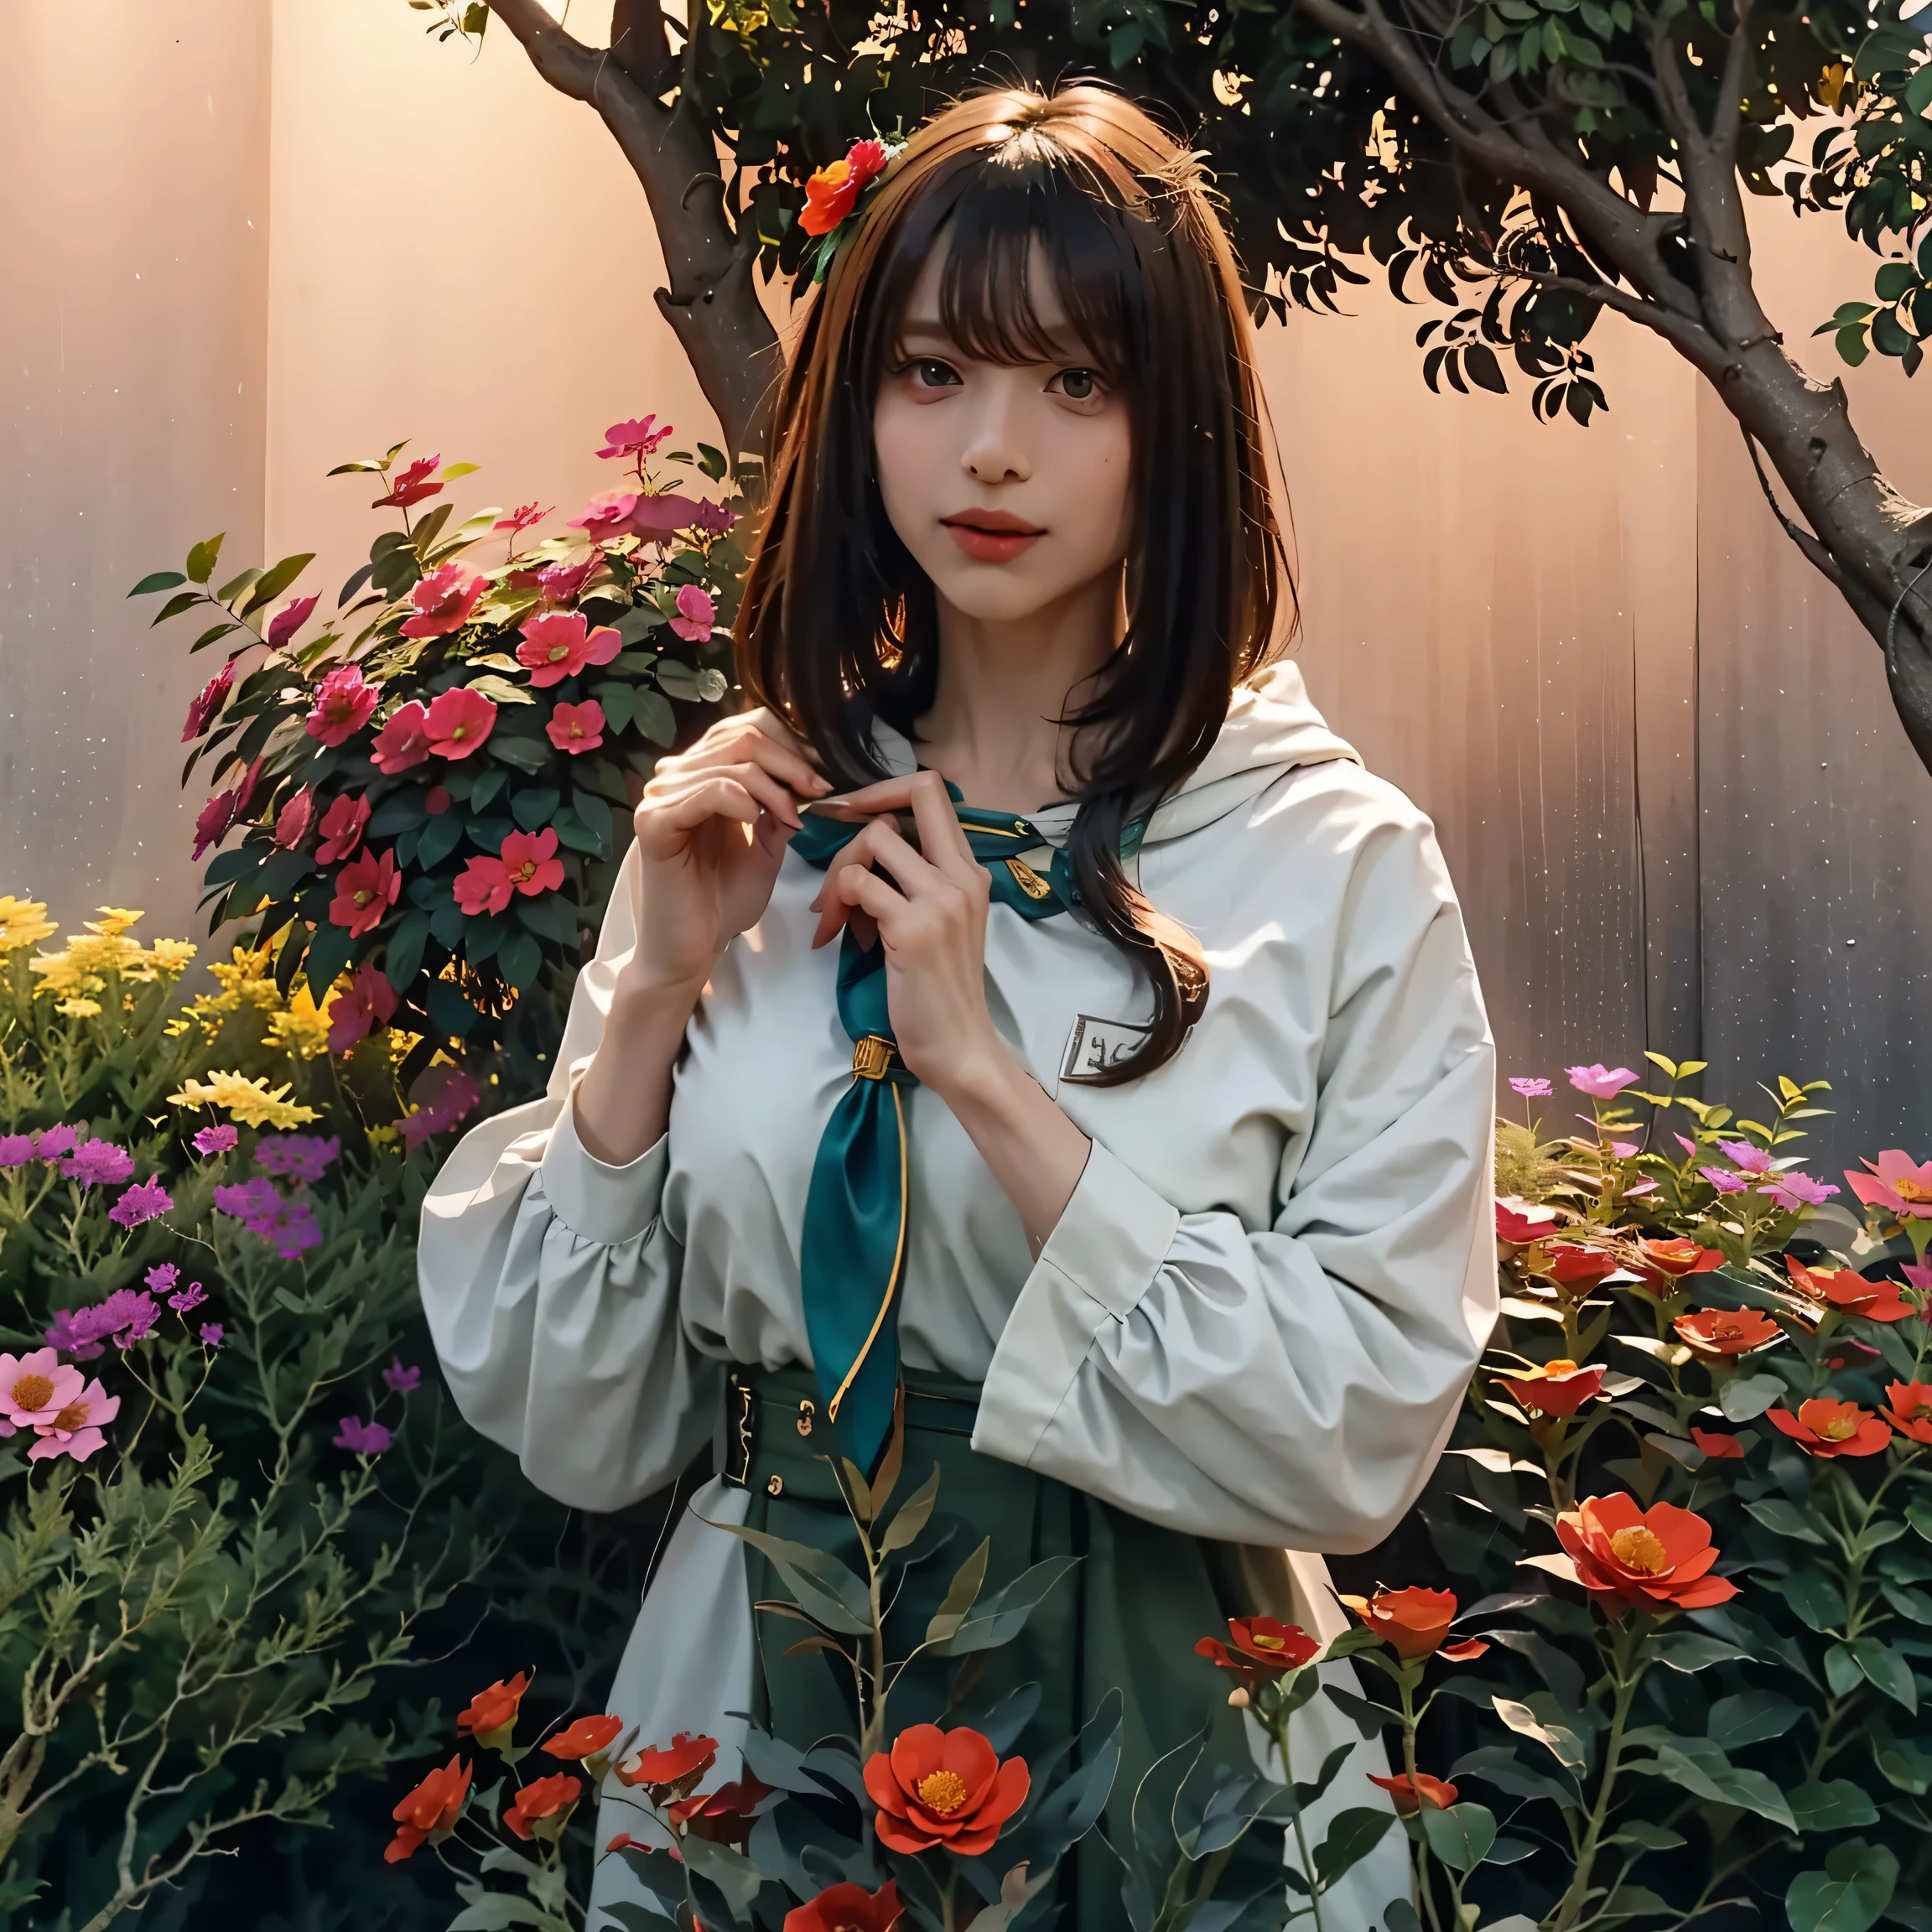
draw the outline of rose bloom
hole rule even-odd
[[[885,169],[886,157],[883,145],[875,139],[854,142],[844,158],[816,171],[807,182],[807,205],[798,216],[799,226],[807,235],[819,236],[836,227],[851,212],[862,190]]]
[[[384,1861],[393,1863],[407,1859],[425,1841],[439,1841],[454,1831],[469,1791],[473,1768],[454,1756],[447,1766],[433,1771],[394,1808],[392,1815],[399,1826],[395,1840],[384,1851]]]
[[[1524,1408],[1553,1416],[1572,1416],[1584,1403],[1601,1394],[1603,1369],[1596,1366],[1582,1368],[1571,1359],[1558,1358],[1514,1376],[1493,1377]]]
[[[782,1932],[895,1932],[904,1915],[894,1881],[888,1879],[878,1892],[868,1894],[858,1883],[844,1883],[829,1887],[808,1903],[789,1910],[783,1922]]]
[[[428,638],[451,634],[468,621],[488,586],[488,580],[458,561],[450,560],[420,579],[410,591],[410,602],[415,614],[401,626],[402,634],[413,638]]]
[[[427,709],[418,700],[412,699],[398,708],[378,731],[371,746],[371,755],[378,769],[387,775],[397,775],[427,761],[431,753]]]
[[[478,1742],[494,1748],[500,1736],[505,1737],[516,1722],[521,1701],[529,1687],[529,1674],[521,1671],[510,1680],[498,1680],[473,1698],[470,1703],[457,1717],[459,1735],[469,1735]]]
[[[603,735],[607,720],[601,704],[595,699],[578,704],[558,703],[544,728],[548,738],[556,749],[574,756],[600,749],[604,742]]]
[[[913,1856],[941,1845],[962,1857],[979,1856],[991,1849],[1005,1824],[1024,1804],[1031,1786],[1026,1763],[1016,1757],[1001,1762],[986,1737],[966,1727],[945,1732],[934,1725],[922,1723],[899,1733],[889,1752],[875,1753],[863,1770],[865,1789],[878,1808],[875,1822],[879,1841],[891,1849]]]
[[[615,1770],[620,1781],[631,1788],[643,1786],[652,1792],[689,1790],[715,1761],[719,1741],[706,1735],[678,1732],[670,1746],[641,1748]]]
[[[351,857],[359,842],[372,811],[367,797],[343,794],[333,801],[320,822],[320,836],[315,855],[318,863],[328,866]]]
[[[432,752],[452,761],[470,756],[480,747],[491,733],[497,716],[497,706],[480,692],[458,687],[439,694],[428,707],[425,725]]]
[[[1530,1204],[1517,1197],[1498,1198],[1494,1203],[1496,1235],[1499,1240],[1514,1245],[1528,1245],[1556,1231],[1559,1223],[1555,1210]]]
[[[1766,1419],[1810,1455],[1828,1459],[1841,1456],[1862,1457],[1880,1453],[1893,1438],[1885,1421],[1852,1402],[1815,1397],[1800,1404],[1795,1417],[1788,1410],[1774,1408],[1766,1412]]]
[[[558,836],[553,828],[547,828],[539,834],[517,832],[505,836],[501,850],[501,860],[510,884],[518,892],[532,897],[558,888],[564,883],[564,865],[556,856]]]
[[[532,1825],[562,1814],[564,1819],[576,1802],[582,1788],[579,1779],[569,1774],[558,1772],[537,1779],[522,1787],[502,1815],[502,1822],[517,1836],[528,1841],[532,1836]]]
[[[347,927],[354,937],[374,929],[399,896],[402,880],[390,851],[378,854],[366,850],[361,856],[343,867],[335,877],[335,896],[330,908],[330,923]]]
[[[340,665],[330,671],[314,688],[312,709],[304,722],[307,733],[330,748],[340,745],[370,719],[380,699],[377,688],[366,681],[358,665]]]
[[[1299,1626],[1285,1624],[1270,1616],[1228,1619],[1228,1643],[1212,1638],[1202,1638],[1195,1646],[1196,1654],[1237,1675],[1250,1690],[1310,1663],[1323,1646]]]
[[[1672,1326],[1681,1342],[1696,1354],[1710,1359],[1738,1356],[1768,1346],[1783,1338],[1783,1330],[1768,1316],[1754,1310],[1701,1310],[1677,1317]]]
[[[580,1717],[564,1731],[546,1741],[541,1748],[548,1754],[564,1760],[579,1760],[603,1752],[622,1731],[624,1720],[612,1714]]]
[[[530,669],[532,687],[543,688],[582,673],[588,666],[609,664],[621,650],[621,638],[615,628],[602,626],[593,632],[582,612],[551,610],[530,618],[521,628],[522,641],[515,652],[518,661]]]
[[[1719,1555],[1711,1542],[1708,1524],[1695,1513],[1661,1502],[1644,1512],[1628,1493],[1586,1499],[1576,1513],[1562,1515],[1556,1524],[1559,1540],[1573,1561],[1578,1581],[1607,1608],[1622,1607],[1656,1614],[1716,1606],[1738,1594],[1735,1584],[1708,1574]]]
[[[1343,1595],[1338,1599],[1363,1621],[1366,1626],[1393,1645],[1405,1662],[1430,1656],[1442,1645],[1457,1608],[1457,1598],[1452,1592],[1410,1587],[1391,1592],[1381,1592],[1369,1599]]]
[[[1915,1311],[1900,1298],[1896,1284],[1885,1280],[1872,1281],[1853,1270],[1808,1268],[1787,1255],[1786,1269],[1794,1286],[1813,1301],[1847,1314],[1887,1323],[1905,1319]]]
[[[1369,1781],[1389,1792],[1398,1815],[1414,1815],[1426,1805],[1432,1809],[1446,1809],[1457,1802],[1458,1789],[1456,1785],[1420,1773],[1412,1779],[1405,1774],[1384,1778],[1370,1774]]]
[[[1888,1408],[1885,1418],[1898,1431],[1914,1441],[1932,1446],[1932,1384],[1893,1382],[1888,1390]]]

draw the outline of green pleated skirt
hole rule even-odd
[[[938,1467],[942,1473],[934,1526],[955,1525],[947,1545],[908,1571],[886,1621],[889,1655],[904,1657],[917,1644],[957,1569],[984,1536],[991,1540],[984,1598],[1031,1566],[1062,1555],[1082,1560],[1046,1597],[1015,1640],[989,1653],[959,1706],[983,1709],[1019,1685],[1038,1682],[1042,1701],[1013,1751],[1041,1763],[1076,1736],[1111,1689],[1124,1698],[1124,1754],[1101,1824],[1107,1841],[1126,1851],[1133,1794],[1156,1758],[1188,1743],[1213,1716],[1205,1763],[1254,1768],[1243,1719],[1226,1705],[1227,1679],[1193,1653],[1200,1637],[1225,1634],[1225,1619],[1256,1607],[1237,1600],[1240,1563],[1234,1548],[1156,1527],[1048,1477],[975,1452],[969,1445],[979,1400],[979,1385],[954,1378],[906,1371],[905,1461],[893,1501],[902,1502]],[[818,1548],[863,1571],[854,1529],[825,1458],[834,1452],[815,1379],[808,1370],[737,1369],[728,1389],[725,1477],[749,1490],[748,1527]],[[802,1751],[824,1737],[857,1732],[852,1672],[835,1657],[785,1654],[804,1633],[797,1620],[755,1612],[761,1726]],[[1092,1833],[1063,1862],[1059,1895],[1066,1932],[1117,1932],[1124,1924],[1119,1860]],[[888,1707],[888,1732],[945,1717],[956,1666],[902,1680]],[[1240,1898],[1265,1883],[1278,1849],[1245,1841],[1217,1895]],[[788,1595],[766,1560],[747,1547],[747,1576],[753,1602]],[[1175,1852],[1163,1804],[1140,1821],[1164,1875]]]

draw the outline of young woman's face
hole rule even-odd
[[[1037,244],[1031,279],[1038,319],[1055,346],[1052,359],[1015,366],[978,360],[953,341],[942,325],[939,293],[944,249],[935,249],[911,292],[875,408],[874,439],[883,505],[896,533],[931,579],[942,602],[969,616],[995,621],[1025,619],[1119,571],[1131,537],[1130,416],[1123,397],[1103,380],[1073,335]]]

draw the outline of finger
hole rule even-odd
[[[888,778],[828,800],[828,803],[861,815],[907,809],[911,806],[914,782],[922,775],[915,773]]]
[[[811,748],[789,731],[768,709],[759,709],[736,721],[741,728],[734,742],[741,756],[750,755],[802,796],[820,797],[830,792],[831,785],[815,767],[818,758]]]
[[[874,820],[854,844],[865,843],[872,862],[883,867],[908,900],[922,897],[948,881],[946,874],[902,836],[892,819]]]
[[[828,877],[820,896],[823,904],[819,928],[813,942],[814,950],[826,943],[848,925],[862,947],[869,947],[876,934],[880,913],[904,908],[906,901],[889,880],[859,865],[841,867],[836,875]]]
[[[792,791],[756,764],[747,762],[665,778],[661,773],[647,788],[645,804],[654,808],[682,798],[695,789],[719,777],[733,779],[759,800],[769,813],[794,831],[802,824]]]
[[[932,865],[950,874],[956,881],[963,882],[970,874],[980,870],[940,776],[936,771],[917,774],[911,787],[911,808],[921,839],[921,848]]]
[[[825,881],[810,907],[819,913],[819,922],[812,943],[814,948],[825,945],[848,922],[849,906],[832,887],[840,873],[850,867],[869,870],[875,858],[872,839],[875,827],[870,824],[834,857],[828,865]]]
[[[755,826],[762,808],[742,786],[730,779],[718,778],[695,787],[686,795],[648,814],[639,813],[638,842],[650,857],[668,857],[683,849],[691,832],[714,818],[727,818]]]

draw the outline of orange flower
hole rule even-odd
[[[1572,1416],[1583,1404],[1602,1394],[1603,1368],[1595,1366],[1582,1368],[1571,1359],[1559,1358],[1514,1377],[1493,1377],[1524,1409],[1560,1417]]]
[[[502,1820],[517,1836],[529,1841],[532,1836],[532,1827],[543,1820],[557,1818],[557,1823],[544,1831],[545,1837],[554,1837],[563,1828],[583,1789],[578,1778],[560,1772],[532,1781],[519,1789],[512,1804],[503,1811]]]
[[[566,1760],[581,1759],[601,1753],[623,1729],[623,1720],[615,1715],[580,1717],[564,1731],[546,1741],[541,1748],[546,1753]]]
[[[1708,1457],[1722,1459],[1742,1458],[1745,1453],[1742,1443],[1734,1436],[1723,1432],[1705,1431],[1693,1426],[1690,1431],[1693,1442]]]
[[[1722,1265],[1724,1259],[1722,1250],[1706,1249],[1685,1237],[1670,1239],[1645,1239],[1638,1244],[1647,1264],[1658,1273],[1674,1279],[1714,1270]]]
[[[807,205],[799,216],[799,227],[807,234],[817,237],[830,231],[849,215],[864,188],[884,169],[887,158],[882,144],[875,139],[853,143],[845,158],[816,171],[807,182]]]
[[[1756,1351],[1782,1338],[1783,1332],[1769,1317],[1753,1310],[1706,1310],[1679,1316],[1672,1324],[1681,1342],[1696,1354],[1707,1358],[1721,1358]]]
[[[1864,1457],[1881,1452],[1893,1439],[1885,1421],[1852,1402],[1816,1397],[1800,1404],[1795,1417],[1788,1410],[1774,1408],[1768,1411],[1765,1418],[1810,1455],[1827,1459],[1842,1456]]]
[[[615,1769],[620,1781],[630,1787],[645,1786],[660,1802],[659,1793],[680,1797],[688,1794],[715,1761],[719,1741],[708,1736],[678,1732],[669,1747],[642,1748]]]
[[[1888,1391],[1889,1408],[1885,1419],[1903,1434],[1921,1443],[1932,1444],[1932,1384],[1893,1382]]]
[[[1228,1619],[1228,1643],[1205,1637],[1195,1645],[1196,1654],[1235,1674],[1250,1690],[1306,1665],[1318,1654],[1322,1646],[1297,1625],[1286,1625],[1270,1617]]]
[[[878,1808],[875,1826],[880,1841],[892,1850],[915,1855],[941,1846],[961,1856],[978,1856],[991,1849],[1003,1826],[1025,1802],[1031,1785],[1026,1762],[1017,1757],[1000,1762],[986,1737],[968,1727],[943,1732],[937,1726],[922,1723],[901,1732],[888,1753],[875,1753],[864,1768],[864,1785]]]
[[[1361,1618],[1366,1626],[1392,1645],[1405,1661],[1432,1655],[1442,1644],[1457,1610],[1457,1600],[1454,1592],[1411,1587],[1392,1592],[1380,1592],[1371,1599],[1343,1594],[1338,1600]]]
[[[1899,1297],[1897,1285],[1888,1280],[1871,1281],[1852,1270],[1809,1269],[1787,1255],[1786,1268],[1794,1287],[1811,1300],[1825,1307],[1887,1324],[1908,1318],[1915,1311]]]
[[[1703,1518],[1665,1502],[1644,1511],[1628,1494],[1586,1499],[1577,1512],[1558,1519],[1558,1539],[1574,1562],[1578,1581],[1608,1609],[1614,1606],[1657,1613],[1716,1606],[1738,1594],[1735,1584],[1708,1574],[1717,1557]]]
[[[743,1780],[723,1785],[713,1793],[694,1796],[671,1806],[668,1815],[673,1827],[717,1842],[742,1846],[749,1836],[760,1803],[774,1789],[748,1772]]]
[[[474,1742],[487,1748],[501,1749],[508,1741],[516,1722],[522,1698],[529,1687],[529,1674],[520,1671],[512,1680],[498,1680],[473,1699],[470,1706],[457,1716],[459,1735],[470,1735]]]
[[[891,1932],[900,1923],[903,1912],[894,1882],[889,1879],[876,1893],[869,1894],[857,1883],[845,1883],[828,1888],[811,1902],[789,1910],[783,1922],[782,1932]]]
[[[1417,1814],[1426,1803],[1431,1809],[1446,1809],[1457,1801],[1458,1787],[1419,1772],[1413,1780],[1405,1774],[1387,1778],[1369,1774],[1369,1781],[1389,1792],[1397,1813],[1405,1815]]]
[[[384,1850],[384,1861],[393,1863],[407,1859],[425,1841],[439,1841],[453,1831],[469,1792],[473,1768],[454,1756],[447,1766],[433,1771],[394,1808],[392,1815],[399,1826],[395,1840]]]

